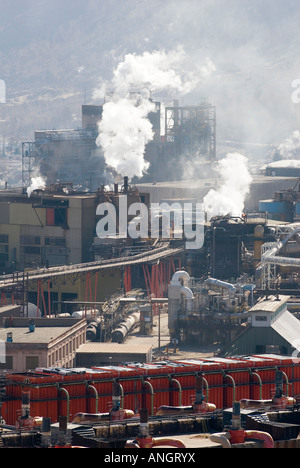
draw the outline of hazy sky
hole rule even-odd
[[[113,0],[29,0],[0,0],[0,78],[6,81],[7,99],[5,114],[7,125],[5,130],[8,134],[15,124],[19,133],[27,134],[38,128],[53,126],[71,126],[73,118],[79,122],[80,106],[86,98],[91,104],[93,93],[101,78],[110,79],[114,70],[127,54],[141,54],[158,50],[172,51],[181,45],[186,55],[185,66],[189,69],[200,65],[208,58],[215,66],[214,72],[190,93],[179,97],[182,103],[196,104],[204,97],[217,107],[217,137],[219,141],[230,140],[240,140],[258,143],[279,143],[300,127],[299,111],[300,105],[292,102],[292,82],[300,76],[299,50],[300,38],[300,2],[295,0]],[[158,100],[165,97],[157,95]]]

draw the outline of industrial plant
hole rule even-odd
[[[173,106],[163,107],[158,100],[149,116],[154,136],[145,146],[144,158],[149,170],[140,178],[120,174],[108,164],[98,140],[103,105],[83,105],[81,129],[35,131],[33,140],[22,142],[22,187],[13,187],[8,184],[0,191],[0,346],[1,393],[0,445],[4,448],[18,447],[41,448],[79,447],[90,448],[150,448],[157,447],[190,448],[300,448],[300,275],[300,211],[299,180],[296,174],[258,173],[240,170],[237,181],[228,180],[235,170],[224,170],[225,161],[244,165],[243,156],[235,154],[222,160],[216,153],[216,108],[206,101],[194,106],[181,106],[176,99]],[[182,178],[183,165],[192,167],[193,177],[188,180]],[[202,242],[191,244],[197,233]]]

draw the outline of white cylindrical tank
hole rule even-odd
[[[32,303],[28,303],[28,317],[32,317],[30,318],[37,317],[41,317],[42,315],[41,310],[36,308],[38,306]]]
[[[77,318],[84,318],[88,317],[97,316],[99,312],[98,310],[87,309],[85,312],[85,310],[81,310],[75,311],[72,313],[72,317]]]

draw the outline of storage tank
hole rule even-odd
[[[139,323],[140,319],[140,314],[139,312],[135,312],[127,317],[124,321],[121,322],[115,330],[113,330],[111,337],[113,342],[123,343],[127,336],[135,327]]]

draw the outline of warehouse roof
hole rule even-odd
[[[298,342],[300,335],[300,320],[298,319],[292,314],[288,311],[286,311],[276,319],[271,325],[272,328],[289,343],[296,348],[296,342]]]
[[[136,345],[128,343],[109,343],[89,342],[80,346],[76,353],[77,366],[93,366],[101,364],[110,364],[130,362],[150,362],[152,359],[152,345]]]
[[[264,298],[260,298],[256,304],[251,308],[249,312],[256,312],[261,311],[273,313],[277,311],[280,307],[286,304],[289,298],[289,296],[281,295],[279,295],[277,299],[277,296],[269,296],[268,299]]]
[[[60,336],[70,329],[70,327],[35,327],[34,332],[30,332],[28,327],[9,327],[5,328],[0,328],[0,339],[6,342],[8,333],[12,333],[13,344],[36,344],[38,343],[43,344],[47,344]]]
[[[30,331],[29,325],[32,319],[24,318],[8,317],[6,320],[3,328],[0,328],[0,340],[7,342],[7,335],[12,334],[12,344],[47,344],[63,335],[63,334],[68,332],[72,327],[77,325],[80,321],[86,323],[86,319],[68,319],[60,318],[58,319],[34,318],[34,331]]]

